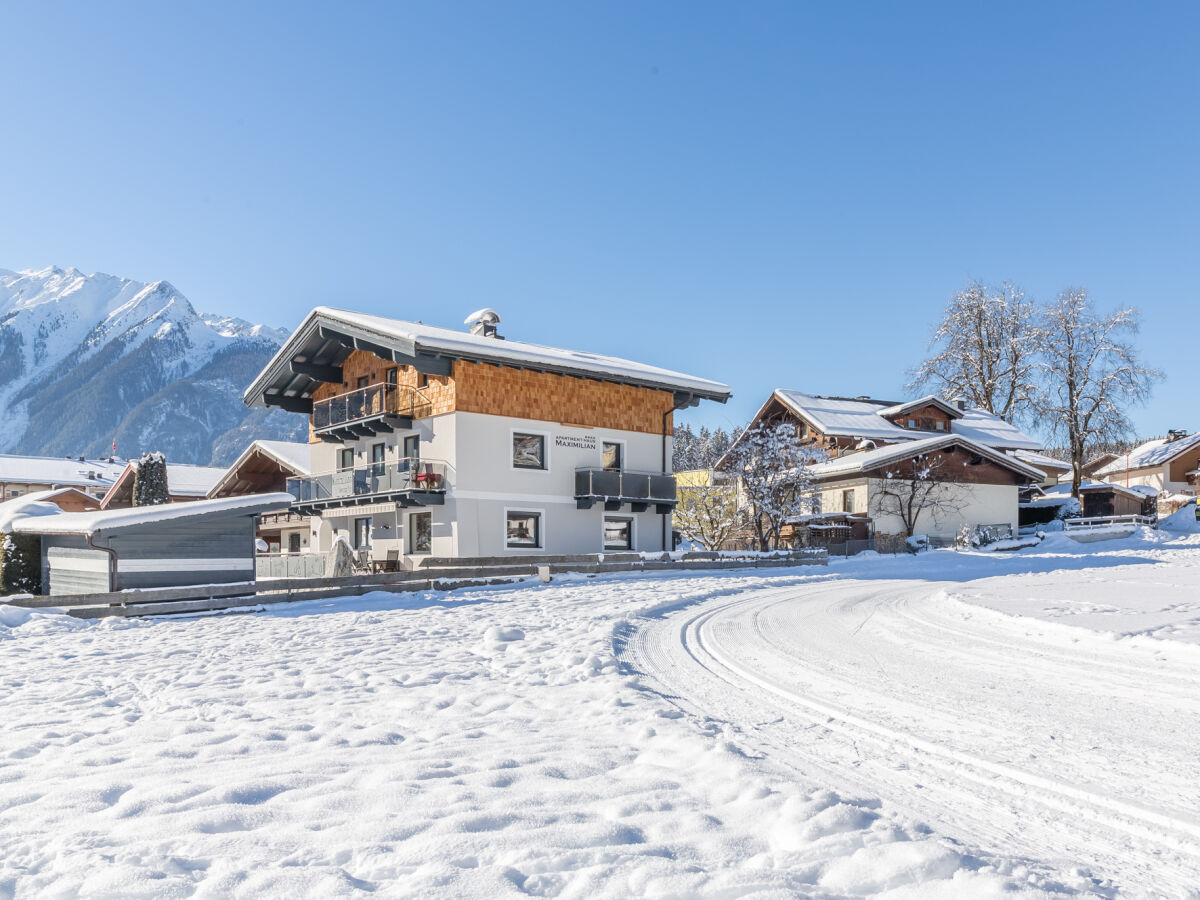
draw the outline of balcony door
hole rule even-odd
[[[603,442],[602,447],[602,468],[607,471],[620,472],[623,468],[623,445],[618,442]]]

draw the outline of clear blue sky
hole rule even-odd
[[[453,326],[480,305],[499,309],[507,336],[625,356],[727,381],[736,399],[687,413],[693,424],[740,424],[777,385],[815,392],[900,396],[904,369],[921,357],[930,326],[949,296],[971,279],[1013,280],[1041,299],[1069,285],[1085,284],[1102,307],[1134,303],[1144,311],[1143,355],[1169,375],[1136,421],[1142,433],[1200,427],[1197,385],[1200,256],[1200,6],[1135,4],[465,3],[35,3],[4,5],[0,59],[0,268],[69,266],[176,284],[198,307],[290,328],[314,305],[327,304]]]

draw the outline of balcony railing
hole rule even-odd
[[[676,503],[676,479],[671,474],[608,470],[601,468],[578,468],[575,473],[575,495],[578,508],[589,508],[595,501],[604,501],[606,509],[615,510],[628,503],[636,511],[644,509],[650,504],[654,504],[660,512],[666,512]]]
[[[360,498],[382,498],[391,495],[420,495],[427,498],[424,502],[441,502],[440,497],[446,490],[447,465],[443,461],[407,458],[396,461],[381,462],[319,475],[288,478],[287,489],[295,499],[296,507],[349,505],[355,502],[364,502]]]
[[[313,428],[318,431],[390,415],[411,419],[431,415],[432,405],[424,392],[406,386],[384,383],[377,383],[359,388],[313,404]]]
[[[290,511],[281,511],[262,513],[259,517],[259,523],[260,527],[270,527],[303,525],[307,523],[307,517],[298,514]]]

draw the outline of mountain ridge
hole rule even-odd
[[[168,281],[141,282],[103,273],[84,274],[79,269],[50,266],[42,269],[0,270],[0,408],[6,413],[0,435],[0,452],[39,455],[100,455],[109,453],[114,439],[124,457],[161,449],[173,463],[226,464],[253,438],[305,440],[308,427],[302,417],[273,410],[249,410],[240,400],[243,388],[285,341],[288,331],[217,313],[198,313],[187,297]]]

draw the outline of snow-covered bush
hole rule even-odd
[[[22,593],[37,594],[41,592],[41,548],[40,537],[36,535],[12,534],[3,534],[0,539],[0,594]]]
[[[161,505],[169,503],[170,499],[165,458],[161,451],[152,453],[144,453],[135,464],[133,491],[133,506]]]
[[[929,550],[929,540],[928,535],[922,534],[908,536],[905,540],[905,545],[909,553],[914,554]]]

